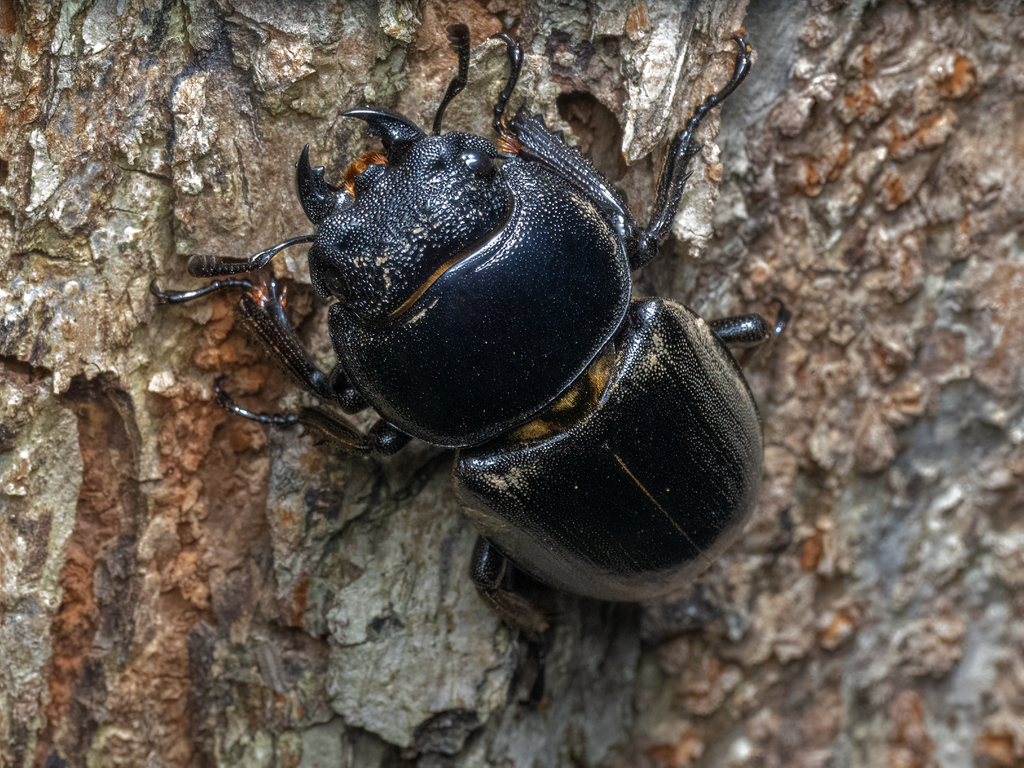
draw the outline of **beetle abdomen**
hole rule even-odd
[[[332,340],[350,378],[384,419],[411,435],[442,446],[476,445],[528,419],[571,384],[618,329],[629,301],[630,278],[624,249],[593,204],[543,170],[512,160],[502,170],[516,202],[507,224],[490,239],[431,279],[415,300],[388,324],[366,325],[337,305],[331,319]]]
[[[703,320],[681,305],[661,300],[632,301],[624,326],[569,397],[553,403],[530,422],[483,445],[460,451],[453,474],[460,500],[478,530],[516,564],[540,580],[569,591],[602,599],[640,601],[682,588],[735,539],[757,503],[762,467],[762,434],[755,402],[732,356]]]

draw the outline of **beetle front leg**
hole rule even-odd
[[[150,287],[151,293],[162,303],[184,303],[219,291],[243,289],[236,309],[243,326],[265,347],[276,363],[290,375],[300,387],[322,400],[336,404],[347,413],[357,413],[367,408],[367,403],[355,389],[350,386],[340,364],[328,374],[321,370],[300,343],[284,313],[285,295],[273,277],[265,275],[259,282],[238,278],[216,281],[195,291],[159,291],[153,283]]]
[[[276,281],[270,276],[260,288],[242,293],[237,309],[243,324],[264,346],[281,368],[287,371],[300,386],[322,400],[335,403],[347,413],[357,413],[365,409],[368,404],[348,382],[347,377],[339,364],[328,374],[320,369],[298,339],[284,313],[285,301],[284,293],[278,291]]]
[[[483,536],[478,536],[470,564],[469,574],[482,600],[510,626],[523,632],[528,639],[536,641],[545,632],[549,625],[542,611],[522,593],[517,582],[525,580],[533,581]]]
[[[264,276],[259,282],[238,278],[220,280],[193,291],[159,291],[153,283],[149,288],[161,303],[184,303],[220,291],[241,289],[242,293],[236,309],[241,322],[264,346],[278,365],[287,372],[302,388],[324,401],[337,405],[347,413],[356,413],[368,407],[361,395],[351,386],[340,364],[328,374],[321,370],[301,344],[284,313],[285,297],[272,276]],[[222,376],[214,384],[219,405],[235,414],[266,425],[285,426],[303,425],[307,430],[332,442],[348,454],[359,455],[390,456],[405,446],[412,437],[381,419],[364,435],[329,411],[318,407],[305,407],[296,414],[276,414],[250,411],[236,404],[227,392],[221,388]]]

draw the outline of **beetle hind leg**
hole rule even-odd
[[[520,630],[530,641],[537,641],[549,627],[545,613],[536,605],[530,593],[537,591],[539,584],[519,568],[484,537],[479,536],[475,545],[470,565],[469,574],[482,600],[511,627]]]

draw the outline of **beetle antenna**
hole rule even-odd
[[[194,277],[221,277],[255,271],[267,265],[273,256],[285,248],[305,243],[312,243],[315,239],[315,235],[307,235],[290,239],[242,260],[233,260],[221,259],[215,256],[192,256],[188,263],[188,273]]]
[[[506,34],[498,33],[489,38],[505,41],[510,70],[508,79],[496,102],[494,109],[493,127],[499,134],[504,135],[508,132],[503,123],[504,113],[508,102],[518,81],[523,63],[523,51],[521,45]]]
[[[448,26],[447,30],[450,47],[458,56],[458,70],[456,75],[451,81],[435,116],[431,135],[436,136],[440,134],[442,119],[446,108],[456,95],[464,89],[467,83],[469,61],[470,55],[470,38],[469,29],[466,24],[456,23]]]

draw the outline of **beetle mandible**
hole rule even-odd
[[[522,574],[569,592],[605,600],[642,601],[680,589],[736,538],[757,502],[763,463],[762,427],[755,401],[729,349],[756,346],[782,332],[784,308],[774,328],[756,313],[706,322],[685,306],[662,298],[631,299],[631,273],[651,262],[670,229],[693,157],[702,149],[693,136],[706,115],[736,89],[750,70],[752,50],[740,36],[732,77],[721,90],[707,97],[671,141],[649,224],[636,222],[622,193],[538,117],[521,109],[509,120],[504,113],[522,68],[523,48],[504,33],[510,73],[493,109],[497,144],[474,134],[440,131],[445,107],[466,84],[470,52],[468,27],[458,24],[447,29],[460,66],[437,111],[430,136],[396,111],[368,107],[350,110],[383,144],[383,153],[368,153],[350,167],[340,188],[325,181],[323,167],[310,167],[308,145],[297,163],[298,197],[316,232],[281,243],[244,260],[191,257],[190,275],[221,278],[196,291],[152,291],[164,303],[186,302],[214,291],[239,290],[238,315],[280,366],[319,401],[351,414],[372,407],[380,417],[366,435],[321,405],[290,415],[252,413],[235,404],[217,382],[218,401],[232,412],[270,425],[300,424],[329,438],[346,453],[381,457],[393,454],[414,438],[457,449],[452,474],[460,503],[479,533],[469,572],[480,595],[510,624],[534,635],[546,626],[544,614],[516,589]],[[284,316],[282,296],[273,278],[236,277],[260,269],[285,247],[311,242],[308,257],[313,288],[329,300],[329,330],[339,361],[330,374],[321,370],[302,347]]]

